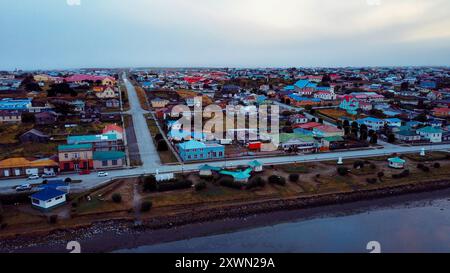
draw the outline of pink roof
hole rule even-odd
[[[341,132],[341,130],[336,127],[329,125],[323,125],[321,126],[315,127],[316,130],[320,130],[321,131],[330,133],[333,132]]]
[[[102,81],[105,79],[116,80],[112,77],[108,76],[99,76],[89,75],[79,74],[75,74],[64,79],[68,82],[73,82],[90,81],[94,81],[94,82],[99,80]]]
[[[315,122],[309,122],[307,123],[293,126],[293,127],[298,128],[307,129],[311,129],[317,127],[322,126],[322,124]]]

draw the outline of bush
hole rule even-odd
[[[45,178],[42,182],[42,184],[46,185],[47,183],[48,185],[48,180],[46,179]]]
[[[159,133],[155,135],[155,138],[154,136],[155,141],[163,140],[163,136]]]
[[[374,170],[376,169],[376,165],[372,163],[371,165],[370,163],[370,167],[373,171]]]
[[[376,184],[377,182],[377,178],[367,178],[366,180],[368,184]]]
[[[58,215],[51,215],[50,217],[49,215],[48,221],[50,224],[54,224],[56,223],[58,219]]]
[[[393,173],[392,178],[396,179],[405,178],[403,177],[408,177],[410,175],[410,171],[408,170],[404,170],[404,171],[398,174],[394,174]]]
[[[143,191],[145,192],[149,192],[156,191],[157,189],[157,183],[156,179],[154,175],[149,175],[151,176],[144,177],[143,180]]]
[[[377,174],[378,178],[382,179],[380,178],[384,177],[384,172],[378,172]]]
[[[121,203],[122,201],[122,197],[120,193],[114,193],[112,196],[112,201],[115,203]]]
[[[65,178],[64,182],[67,183],[71,183],[72,181],[72,179],[70,178]]]
[[[440,163],[436,163],[432,166],[435,168],[440,168],[441,167]]]
[[[195,185],[195,190],[197,191],[201,191],[205,189],[206,189],[207,185],[205,181],[202,181],[200,182]]]
[[[419,169],[423,169],[425,167],[424,164],[420,163],[417,165],[418,170]]]
[[[286,184],[286,179],[283,177],[276,175],[271,175],[268,179],[269,183],[274,184],[280,185],[283,186]]]
[[[78,203],[76,202],[72,202],[71,204],[72,208],[74,208],[78,207]]]
[[[362,161],[355,161],[353,165],[354,169],[364,168],[364,162]]]
[[[153,205],[154,204],[150,201],[144,201],[141,205],[141,212],[146,212],[150,211]]]
[[[157,151],[161,152],[164,151],[168,151],[168,146],[165,140],[159,140],[157,143]]]
[[[0,226],[0,230],[5,229],[7,227],[7,223],[1,223]]]
[[[428,166],[424,166],[422,169],[422,171],[426,172],[430,172],[430,168]]]
[[[299,179],[299,174],[290,174],[289,177],[289,181],[292,182],[297,182]]]
[[[338,167],[337,170],[338,174],[342,176],[344,176],[348,174],[349,173],[349,169],[345,167]]]
[[[249,189],[259,187],[264,187],[266,183],[262,177],[255,177],[251,179],[250,179],[246,186],[246,189]]]
[[[236,189],[240,189],[244,186],[242,184],[238,183],[237,183],[230,177],[224,177],[219,180],[219,184],[223,186],[232,188]]]
[[[182,179],[177,179],[169,181],[161,182],[158,183],[158,187],[157,188],[159,192],[174,190],[182,189],[191,188],[193,184],[191,180],[184,178],[180,178]]]

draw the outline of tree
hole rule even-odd
[[[146,212],[150,211],[153,206],[153,203],[150,201],[144,201],[141,205],[141,212]]]
[[[112,201],[115,203],[121,203],[122,201],[122,197],[120,193],[114,193],[112,196]]]
[[[159,133],[157,134],[156,134],[154,138],[155,138],[156,141],[162,140],[163,138],[163,136]]]
[[[318,123],[323,124],[324,122],[325,121],[321,118],[319,118]]]
[[[143,183],[143,191],[146,192],[156,191],[157,189],[157,183],[156,179],[154,175],[150,175],[150,176],[145,177]]]
[[[378,140],[378,136],[375,132],[371,137],[370,139],[370,143],[373,144],[377,144]]]
[[[48,89],[47,94],[48,97],[55,97],[59,94],[68,95],[72,95],[70,96],[75,97],[77,96],[77,92],[68,85],[70,84],[64,83],[60,83],[58,84],[54,84],[50,86],[50,89]]]
[[[366,130],[362,130],[361,132],[360,130],[360,140],[365,141],[367,140],[368,136],[368,132]]]
[[[207,185],[205,181],[202,181],[200,182],[195,185],[195,190],[197,191],[201,191],[205,189],[206,189]]]
[[[377,175],[380,181],[381,181],[384,176],[384,172],[378,172]]]
[[[41,87],[37,83],[33,82],[30,82],[25,84],[25,90],[28,91],[42,91]]]
[[[396,139],[395,135],[391,133],[391,134],[388,135],[388,143],[393,143],[397,140]]]
[[[299,174],[290,174],[289,177],[289,181],[292,182],[297,182],[299,179]]]
[[[168,146],[165,140],[160,140],[159,142],[158,140],[157,147],[157,151],[161,152],[164,151],[168,151]]]
[[[341,167],[343,166],[337,168],[337,170],[338,174],[342,176],[344,176],[348,174],[349,173],[349,169],[345,167]]]
[[[25,123],[35,123],[35,115],[31,113],[25,112],[23,112],[21,118],[22,116],[22,122]]]

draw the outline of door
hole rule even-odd
[[[10,174],[9,170],[4,170],[4,175],[5,177],[9,177],[10,175]]]

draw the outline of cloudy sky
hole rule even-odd
[[[239,67],[339,66],[418,65],[450,65],[450,1],[446,0],[38,0],[0,0],[0,13],[1,38],[0,45],[0,69],[51,69],[56,68],[153,66],[176,67],[194,66]]]

